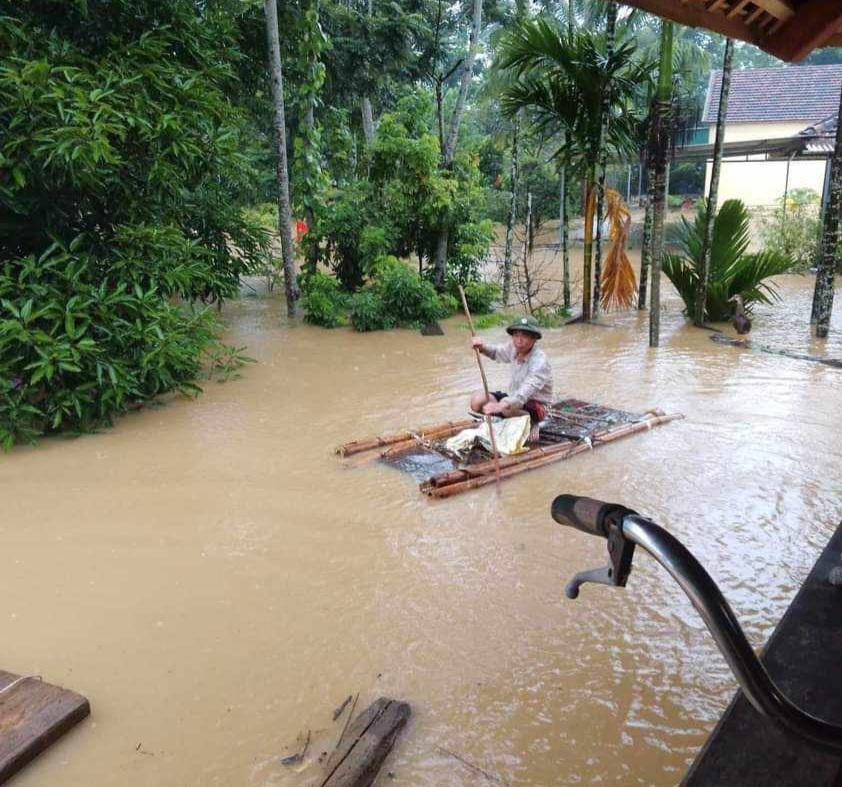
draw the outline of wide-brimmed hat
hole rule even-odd
[[[515,331],[520,331],[533,334],[538,339],[543,338],[536,318],[530,315],[516,318],[506,329],[506,332],[511,335]]]

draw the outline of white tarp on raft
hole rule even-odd
[[[493,417],[492,421],[497,450],[503,456],[517,453],[524,450],[525,444],[529,436],[531,424],[529,414],[517,417],[501,419]],[[489,434],[488,420],[483,420],[478,427],[464,430],[453,436],[446,441],[446,447],[449,451],[459,455],[466,453],[477,442],[489,451],[493,451]]]

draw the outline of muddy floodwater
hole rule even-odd
[[[683,321],[680,304],[666,282],[661,349],[648,349],[646,314],[608,314],[605,327],[576,325],[544,332],[558,393],[630,410],[658,407],[687,419],[512,479],[496,494],[493,485],[441,502],[422,497],[413,479],[385,465],[345,466],[332,452],[341,442],[460,417],[478,377],[463,319],[448,319],[443,338],[406,330],[364,335],[287,323],[280,296],[249,295],[225,306],[226,336],[256,359],[236,381],[209,384],[198,401],[175,397],[122,418],[113,428],[77,440],[58,439],[0,456],[0,669],[43,676],[89,697],[93,715],[13,779],[13,787],[189,787],[193,785],[288,786],[318,783],[317,756],[333,747],[345,717],[333,723],[332,712],[346,696],[359,693],[358,711],[382,694],[410,702],[414,716],[378,783],[410,785],[676,784],[736,689],[735,682],[687,599],[641,550],[626,591],[587,584],[576,602],[564,599],[563,584],[577,571],[605,564],[605,544],[554,524],[547,511],[554,494],[569,492],[616,500],[651,516],[685,541],[719,582],[756,647],[768,637],[842,515],[842,446],[839,426],[842,371],[814,363],[716,345]],[[755,311],[756,342],[842,358],[842,292],[828,343],[811,341],[807,321],[813,278],[793,276],[779,279],[784,303]],[[309,729],[312,741],[304,763],[285,767],[280,759],[295,752]],[[488,362],[492,388],[505,386],[506,370]],[[484,335],[502,340],[501,327]]]

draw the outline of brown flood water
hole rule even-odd
[[[345,467],[331,452],[342,441],[462,416],[467,395],[479,382],[462,319],[448,320],[445,337],[425,338],[410,330],[365,335],[286,323],[280,297],[244,297],[225,308],[228,336],[257,359],[236,382],[209,385],[197,402],[176,398],[121,419],[115,428],[77,440],[53,440],[0,457],[0,484],[4,513],[0,527],[0,668],[44,677],[89,696],[93,716],[17,776],[14,787],[243,785],[261,787],[314,784],[320,771],[311,758],[300,768],[282,766],[300,732],[313,731],[312,755],[330,748],[341,730],[331,712],[349,694],[360,692],[358,710],[382,694],[409,700],[414,718],[387,766],[404,785],[477,785],[493,783],[437,748],[445,747],[511,785],[598,783],[671,785],[679,780],[734,691],[735,683],[690,604],[651,559],[640,553],[626,591],[588,585],[577,602],[564,600],[562,587],[575,571],[604,564],[604,544],[553,524],[547,509],[555,493],[572,492],[619,500],[665,524],[695,552],[720,584],[757,647],[765,641],[842,514],[842,460],[838,424],[842,372],[821,365],[714,345],[706,333],[686,326],[674,295],[666,298],[660,350],[647,348],[645,314],[607,315],[611,328],[578,325],[546,332],[543,344],[553,361],[557,392],[629,409],[655,407],[686,413],[686,420],[508,481],[498,498],[492,485],[443,502],[424,499],[411,478],[385,466]],[[812,277],[782,277],[783,304],[756,310],[754,339],[842,358],[842,307],[826,348],[810,340],[807,322]],[[491,365],[491,384],[505,384],[505,370]]]

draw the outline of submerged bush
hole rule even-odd
[[[348,295],[342,291],[339,281],[331,276],[322,272],[316,273],[300,277],[301,305],[305,313],[304,318],[309,323],[327,328],[334,328],[346,323],[345,313],[349,300]]]
[[[469,308],[473,314],[487,314],[493,311],[495,302],[499,301],[501,294],[501,290],[497,284],[489,282],[470,281],[463,285],[467,303]],[[457,285],[453,284],[454,291],[458,293]]]
[[[363,332],[388,329],[394,327],[395,323],[392,317],[387,313],[387,309],[379,292],[372,288],[366,288],[357,292],[352,298],[350,318],[352,326],[358,331]]]
[[[379,261],[375,269],[375,287],[381,298],[387,313],[397,324],[410,324],[432,321],[447,315],[433,285],[394,257],[386,257]]]

